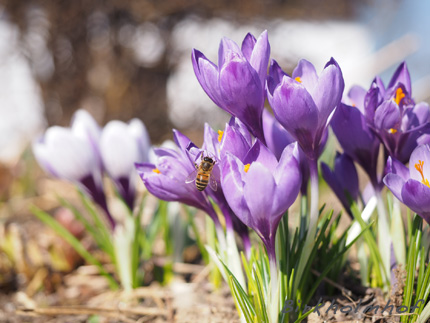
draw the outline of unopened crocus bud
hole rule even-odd
[[[115,120],[108,123],[103,129],[100,140],[100,150],[104,167],[106,171],[114,181],[119,193],[131,210],[134,208],[135,188],[137,176],[135,167],[135,163],[143,163],[149,161],[149,157],[150,143],[148,134],[144,125],[139,119],[132,119],[129,124]]]
[[[356,201],[358,197],[359,189],[358,175],[354,164],[351,158],[345,154],[341,154],[337,153],[335,159],[333,172],[326,163],[321,163],[321,169],[323,178],[331,188],[338,198],[347,212],[352,217],[350,206],[352,201]]]
[[[87,112],[79,110],[75,115],[71,128],[67,128],[56,126],[49,128],[44,135],[33,144],[33,151],[40,166],[48,173],[55,177],[73,182],[79,186],[92,197],[94,201],[100,205],[105,211],[112,228],[115,224],[108,210],[102,184],[102,171],[100,161],[100,157],[97,144],[98,130],[97,124]]]

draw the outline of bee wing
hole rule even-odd
[[[209,178],[209,184],[210,188],[214,191],[217,191],[217,182],[215,178],[215,176],[211,175]]]
[[[186,184],[191,183],[195,181],[196,180],[197,172],[198,174],[198,169],[196,169],[188,175],[185,181]]]
[[[217,181],[221,180],[220,179],[220,170],[218,165],[215,165],[212,171],[209,181],[209,185],[213,191],[216,191],[217,189]]]

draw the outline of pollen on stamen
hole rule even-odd
[[[397,129],[393,128],[391,128],[390,130],[389,128],[389,133],[393,134],[397,133]]]
[[[296,81],[299,83],[302,83],[302,81],[300,77],[296,77],[295,80]]]
[[[398,87],[400,88],[397,88],[395,96],[393,99],[396,103],[398,105],[399,105],[401,101],[405,96],[404,92],[403,92],[402,88]]]
[[[244,171],[247,172],[248,172],[249,168],[250,168],[250,164],[246,164],[245,166],[244,164]]]
[[[422,183],[427,186],[430,187],[430,183],[429,183],[428,179],[425,178],[423,173],[423,169],[424,161],[420,160],[419,161],[419,162],[414,165],[416,169],[420,174],[422,178]]]
[[[154,173],[161,174],[160,170],[157,168],[156,168],[152,170]]]
[[[218,130],[218,141],[221,142],[222,140],[223,134],[224,132],[220,130]]]

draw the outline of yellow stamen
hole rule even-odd
[[[160,174],[161,173],[159,169],[157,168],[156,168],[152,170],[154,173]]]
[[[224,132],[220,130],[218,130],[218,141],[221,142],[222,140],[223,134]]]
[[[421,174],[422,178],[422,183],[429,187],[430,187],[430,183],[429,183],[428,179],[425,178],[423,173],[423,169],[424,161],[420,160],[418,161],[420,162],[414,165],[417,171]]]
[[[393,128],[391,128],[390,130],[389,128],[389,133],[393,134],[397,133],[397,129]]]
[[[397,104],[398,105],[399,105],[401,100],[405,97],[405,93],[404,95],[402,88],[398,87],[400,88],[397,88],[395,96],[393,99]]]
[[[246,164],[245,166],[244,164],[244,171],[247,172],[248,172],[249,168],[250,168],[250,164]]]
[[[302,81],[300,77],[296,77],[295,80],[296,81],[299,83],[302,83]]]

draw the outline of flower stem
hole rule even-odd
[[[303,272],[308,261],[315,241],[315,237],[317,226],[319,214],[318,203],[319,198],[318,175],[318,159],[309,159],[310,175],[311,191],[310,214],[310,219],[305,242],[303,248],[303,252],[299,259],[299,263],[297,271],[294,278],[294,287],[291,295],[297,295],[297,290],[300,282],[302,278]]]
[[[377,199],[378,221],[378,245],[381,255],[383,268],[386,274],[384,278],[390,277],[390,266],[391,244],[391,239],[387,214],[383,198],[380,190],[375,187],[375,195]],[[388,288],[387,284],[383,285]]]
[[[279,309],[278,277],[278,272],[276,256],[276,249],[274,243],[270,243],[266,245],[268,255],[270,268],[270,288],[267,296],[268,300],[269,315],[270,323],[278,323]]]

